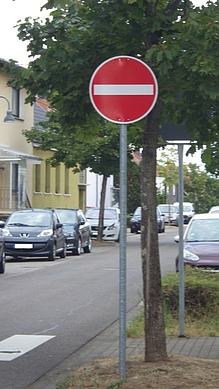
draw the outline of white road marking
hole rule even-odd
[[[56,336],[38,335],[14,335],[0,342],[0,361],[11,361],[16,358],[21,356],[35,348],[55,337]]]
[[[153,95],[154,93],[154,88],[153,84],[95,84],[94,87],[94,95]]]

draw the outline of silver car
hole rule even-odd
[[[164,217],[165,223],[167,223],[178,226],[178,209],[175,205],[169,204],[159,204],[158,207]]]
[[[117,208],[112,207],[108,207],[104,209],[103,231],[103,234],[102,239],[106,241],[119,241],[120,233],[120,210]],[[100,211],[99,207],[94,207],[89,209],[86,213],[86,219],[87,219],[91,226],[91,233],[92,239],[98,238],[97,237],[98,233],[99,217],[99,211]]]

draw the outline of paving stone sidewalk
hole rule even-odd
[[[97,336],[45,375],[35,383],[28,387],[28,389],[56,389],[56,384],[68,378],[73,370],[93,359],[108,357],[119,357],[119,321],[117,321],[110,326]],[[177,338],[167,338],[167,350],[168,354],[179,355],[209,359],[219,359],[219,337]],[[139,339],[127,338],[126,343],[126,356],[144,353],[144,339]],[[136,307],[127,314],[127,323],[133,319],[137,314],[140,307]]]

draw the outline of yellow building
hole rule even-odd
[[[46,112],[48,108],[48,103],[44,100],[37,99],[35,105],[25,104],[26,92],[22,89],[16,90],[7,86],[8,77],[3,71],[3,67],[6,61],[0,58],[0,219],[6,218],[8,214],[19,208],[33,208],[56,207],[80,208],[85,212],[86,204],[86,176],[85,172],[75,174],[63,164],[55,168],[51,167],[46,161],[52,154],[52,150],[47,152],[40,150],[38,146],[27,142],[25,137],[22,133],[22,129],[30,129],[39,121],[46,120]],[[6,114],[10,108],[13,118],[13,122],[4,122]]]
[[[27,143],[22,131],[25,128],[31,128],[33,124],[33,107],[24,104],[26,94],[23,89],[16,90],[7,86],[8,77],[3,71],[3,67],[6,61],[0,58],[0,218],[3,219],[14,210],[19,208],[23,208],[32,203],[32,179],[33,164],[41,163],[41,159],[33,154],[33,144]],[[11,115],[14,120],[10,122],[5,121],[7,111],[11,111]]]
[[[34,155],[42,160],[41,164],[34,167],[33,180],[33,207],[38,207],[42,208],[47,207],[76,208],[81,208],[84,212],[86,207],[86,175],[85,171],[74,174],[71,169],[66,168],[63,163],[56,167],[52,167],[46,160],[52,156],[52,151],[44,151],[40,150],[37,144],[34,144]],[[50,109],[47,101],[42,99],[36,98],[36,102],[34,104],[34,123],[37,129],[39,122],[48,120],[46,114]]]

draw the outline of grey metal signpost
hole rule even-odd
[[[91,78],[90,82],[89,91],[91,102],[98,113],[106,119],[114,123],[120,124],[120,272],[119,281],[120,283],[119,294],[119,374],[121,379],[125,377],[126,365],[126,243],[127,223],[126,219],[127,215],[127,124],[138,121],[147,115],[152,109],[156,103],[158,92],[157,82],[154,74],[147,64],[133,57],[127,56],[111,57],[104,62],[96,69]]]
[[[183,173],[183,144],[178,143],[178,168],[179,178],[178,182],[179,188],[178,194],[179,192],[179,255],[179,310],[179,337],[184,337],[184,308],[185,304],[184,299],[185,301],[184,294],[184,271],[183,248],[183,207],[184,188]]]
[[[119,307],[120,311],[119,340],[119,358],[120,362],[119,367],[119,373],[121,378],[125,377],[126,367],[126,243],[127,221],[127,159],[127,125],[123,124],[124,125],[120,125],[120,278],[120,296]]]
[[[178,252],[179,262],[179,312],[179,337],[184,337],[185,305],[185,297],[184,274],[184,255],[183,257],[184,245],[183,239],[184,233],[184,226],[183,209],[184,189],[183,166],[183,155],[184,145],[190,144],[190,139],[188,134],[186,131],[184,126],[180,125],[169,125],[169,132],[168,129],[168,123],[166,123],[163,130],[161,128],[160,134],[169,144],[173,144],[178,146],[178,186],[179,208],[179,219],[178,223],[179,231],[179,248]]]

